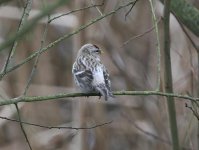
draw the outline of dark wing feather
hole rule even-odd
[[[74,63],[72,71],[73,72],[75,81],[78,86],[84,91],[91,91],[94,89],[91,86],[91,84],[93,80],[93,76],[92,71],[87,68],[89,67],[85,67],[87,66],[83,63],[82,62],[81,60],[78,60]]]
[[[103,68],[103,73],[106,87],[109,91],[110,93],[111,91],[111,82],[110,81],[108,72],[104,66]]]
[[[81,71],[74,73],[74,74],[79,82],[83,82],[89,84],[91,84],[92,80],[93,80],[93,76],[91,71],[89,70],[83,70],[85,71]]]

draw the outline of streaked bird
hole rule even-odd
[[[98,46],[91,44],[84,44],[80,49],[77,55],[76,61],[74,63],[72,69],[72,71],[76,85],[79,87],[80,87],[81,91],[85,93],[94,92],[100,93],[100,95],[104,96],[105,100],[107,100],[111,97],[114,97],[111,90],[111,85],[108,72],[104,65],[101,63],[100,56],[102,52],[99,48]]]

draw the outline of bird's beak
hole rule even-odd
[[[104,51],[100,49],[100,54],[103,54],[104,52]]]

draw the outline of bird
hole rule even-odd
[[[106,101],[111,97],[114,98],[114,96],[111,89],[111,84],[108,72],[105,66],[101,63],[100,56],[103,52],[97,45],[88,43],[88,44],[83,45],[79,50],[75,61],[72,67],[72,72],[74,79],[75,83],[80,89],[83,93],[86,93],[95,92],[100,94],[100,98],[102,95]]]

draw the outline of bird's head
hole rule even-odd
[[[93,44],[86,44],[82,46],[78,53],[78,55],[92,56],[96,58],[100,58],[100,56],[102,52],[101,48],[100,50],[99,47]]]

